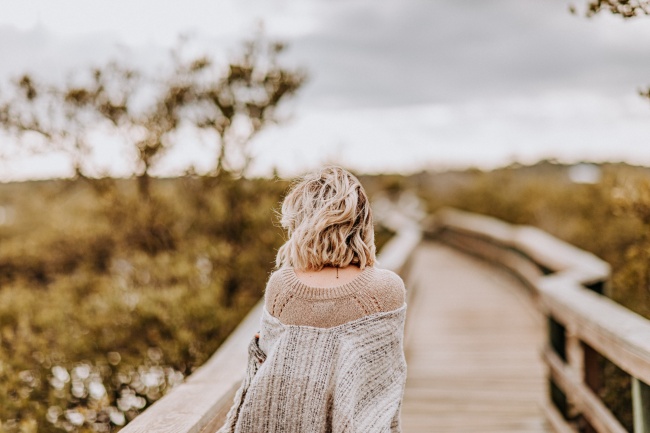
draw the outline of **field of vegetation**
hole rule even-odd
[[[152,179],[150,197],[144,200],[135,180],[89,179],[0,184],[0,432],[114,432],[183,379],[210,356],[261,295],[268,273],[272,270],[275,252],[283,239],[274,214],[289,183],[279,179],[190,176],[172,179]],[[650,264],[648,169],[608,163],[599,167],[600,179],[593,183],[572,182],[569,167],[547,161],[530,167],[510,167],[490,172],[470,171],[396,176],[365,176],[361,178],[371,195],[383,190],[416,189],[432,212],[444,205],[495,216],[514,223],[535,225],[607,260],[614,267],[610,296],[627,307],[650,318]],[[609,372],[610,383],[602,392],[626,424],[626,377]],[[382,244],[391,234],[379,228],[378,239]]]
[[[154,180],[150,202],[140,202],[135,182],[106,180],[101,198],[84,181],[50,181],[0,185],[0,432],[116,431],[203,363],[214,351],[261,295],[282,237],[272,210],[277,209],[286,182],[278,180],[242,180],[189,177],[171,180]]]

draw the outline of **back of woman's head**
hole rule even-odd
[[[281,225],[287,232],[290,239],[279,249],[276,259],[276,267],[289,266],[302,270],[321,270],[324,266],[343,267],[353,264],[362,268],[373,265],[375,261],[374,229],[369,201],[361,184],[355,176],[340,167],[328,166],[318,171],[306,175],[298,180],[292,187],[283,202],[281,212]]]

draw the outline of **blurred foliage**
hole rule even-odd
[[[188,55],[187,43],[181,40],[178,47],[171,51],[168,68],[157,68],[155,75],[148,75],[121,61],[112,61],[99,67],[93,67],[62,85],[43,83],[29,73],[16,78],[0,100],[0,128],[11,134],[17,144],[13,149],[1,149],[5,158],[14,153],[59,153],[67,156],[78,177],[89,179],[88,171],[94,164],[92,154],[100,152],[102,146],[116,146],[115,137],[121,137],[131,155],[133,176],[137,179],[141,198],[148,199],[150,195],[150,173],[163,155],[187,136],[189,128],[217,142],[213,175],[245,176],[251,161],[249,141],[267,125],[277,121],[276,108],[301,87],[307,77],[303,71],[286,68],[279,64],[278,57],[285,49],[285,44],[266,40],[261,32],[244,44],[242,53],[226,65],[217,65],[209,55]],[[0,144],[5,148],[14,142],[6,141]]]
[[[110,179],[111,185],[101,197],[86,183],[79,181],[51,181],[0,185],[0,413],[0,432],[116,431],[204,362],[215,350],[261,295],[282,238],[273,213],[287,184],[279,180],[189,177],[178,179],[153,179],[154,193],[148,202],[140,202],[135,181]]]
[[[597,393],[628,432],[634,432],[634,421],[631,378],[632,377],[606,358],[601,356],[599,360],[599,365],[601,369],[603,383]]]
[[[451,173],[447,179],[458,184],[420,189],[431,211],[442,206],[451,206],[496,217],[512,223],[534,225],[570,243],[595,254],[612,265],[611,297],[629,309],[650,318],[650,243],[648,236],[650,229],[650,169],[619,164],[605,164],[600,166],[601,178],[597,183],[575,183],[569,177],[569,167],[549,162],[544,162],[531,167],[515,166],[489,172],[474,171],[465,173],[462,182]]]
[[[378,253],[381,249],[396,233],[389,229],[384,226],[379,225],[375,227],[375,243]]]
[[[591,0],[587,3],[587,7],[585,13],[588,18],[595,15],[602,11],[607,11],[615,15],[618,15],[625,19],[632,18],[643,15],[650,15],[650,1],[646,0]],[[571,13],[577,13],[577,8],[573,4],[570,8]]]

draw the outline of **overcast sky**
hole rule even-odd
[[[29,70],[47,79],[61,79],[71,70],[122,55],[142,65],[154,65],[182,33],[190,33],[220,56],[236,49],[238,42],[249,35],[261,20],[269,34],[289,42],[286,62],[307,68],[311,80],[287,109],[291,116],[284,124],[268,129],[256,139],[255,173],[266,174],[275,166],[288,176],[325,162],[337,162],[362,172],[401,171],[476,166],[488,169],[515,161],[530,163],[545,157],[570,162],[584,160],[619,160],[650,165],[650,103],[637,96],[638,89],[650,85],[650,17],[627,21],[605,14],[589,19],[568,13],[568,1],[500,0],[388,0],[284,0],[186,0],[182,2],[163,0],[0,0],[0,86],[11,76]],[[66,161],[45,157],[1,164],[0,180],[70,174]],[[200,148],[189,143],[166,157],[158,170],[162,175],[206,159]],[[106,155],[103,162],[120,171],[120,155]],[[575,0],[574,4],[581,8],[587,0]]]

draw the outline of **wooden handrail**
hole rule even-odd
[[[597,358],[603,356],[633,378],[634,433],[650,433],[650,355],[650,321],[603,296],[610,274],[610,266],[595,256],[533,227],[511,225],[497,219],[446,208],[438,212],[434,221],[425,233],[460,249],[505,267],[515,274],[530,288],[539,308],[547,317],[549,325],[548,343],[543,356],[549,372],[550,399],[545,406],[548,419],[558,432],[578,431],[579,425],[588,425],[592,429],[587,431],[622,433],[626,431],[618,420],[597,396],[600,383]]]
[[[220,427],[233,401],[234,395],[244,376],[247,363],[247,348],[251,337],[258,330],[263,306],[262,299],[252,310],[209,360],[189,377],[183,384],[179,385],[137,417],[120,431],[124,433],[213,433]],[[399,272],[407,266],[408,259],[420,241],[422,235],[418,223],[412,219],[398,215],[397,211],[388,210],[385,215],[388,226],[397,233],[385,245],[378,257],[379,267]]]
[[[568,278],[588,286],[608,281],[611,270],[608,264],[594,255],[558,239],[536,227],[511,225],[495,218],[446,208],[437,212],[434,221],[437,226],[428,228],[438,233],[447,230],[470,237],[482,239],[487,243],[502,248],[506,247],[530,264],[534,264],[537,269],[532,277],[528,268],[520,276],[532,283],[541,275],[549,273],[564,275]],[[517,265],[512,270],[518,273],[521,269]],[[505,266],[510,262],[505,259]]]

